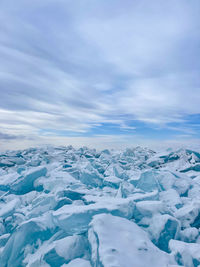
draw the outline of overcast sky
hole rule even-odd
[[[150,0],[16,0],[1,0],[0,5],[0,148],[20,148],[42,144],[66,145],[70,143],[74,145],[109,146],[163,143],[191,143],[200,141],[200,0]]]

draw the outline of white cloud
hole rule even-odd
[[[118,129],[125,130],[131,130],[135,134],[138,128],[128,122],[134,120],[170,129],[169,123],[177,123],[184,124],[187,116],[200,113],[200,93],[199,74],[200,64],[198,60],[200,38],[198,34],[200,4],[194,0],[189,2],[185,0],[169,1],[149,1],[145,0],[107,1],[86,0],[74,1],[36,1],[30,2],[19,0],[17,4],[13,4],[11,0],[3,0],[1,5],[0,16],[1,27],[0,44],[0,94],[0,120],[1,132],[9,135],[24,136],[36,143],[45,142],[40,132],[45,129],[47,134],[51,134],[51,130],[60,131],[68,131],[76,133],[86,133],[94,127],[102,127],[105,123],[118,125]],[[178,130],[187,133],[195,133],[182,125]],[[104,136],[104,140],[98,139],[101,143],[106,141]],[[123,139],[121,135],[116,140]]]

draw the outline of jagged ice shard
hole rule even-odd
[[[121,151],[106,150],[98,151],[84,147],[79,149],[68,147],[52,147],[29,149],[18,151],[10,151],[0,154],[0,267],[36,267],[40,266],[49,267],[145,267],[170,267],[176,266],[195,267],[200,266],[200,158],[199,152],[186,149],[157,153],[151,150],[138,147]]]

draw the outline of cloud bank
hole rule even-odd
[[[102,143],[101,136],[112,141],[114,135],[118,143],[125,139],[137,142],[147,139],[165,140],[170,139],[198,139],[200,135],[199,127],[200,123],[200,81],[199,77],[200,65],[198,58],[200,48],[199,21],[200,2],[196,0],[189,1],[181,0],[157,1],[138,0],[114,1],[80,0],[76,1],[68,0],[25,1],[3,0],[1,4],[0,15],[0,124],[0,144],[6,146],[3,140],[8,139],[15,146],[21,146],[20,137],[25,137],[27,144],[36,144],[52,142],[60,138],[63,144],[68,140],[87,140],[92,138]]]

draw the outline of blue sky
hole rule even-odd
[[[200,0],[171,0],[167,1],[155,0],[100,0],[36,0],[32,1],[22,0],[2,0],[0,4],[0,140],[0,148],[20,148],[43,144],[65,145],[70,143],[74,145],[105,146],[146,145],[166,143],[170,145],[176,143],[198,143],[200,139],[200,21]]]

